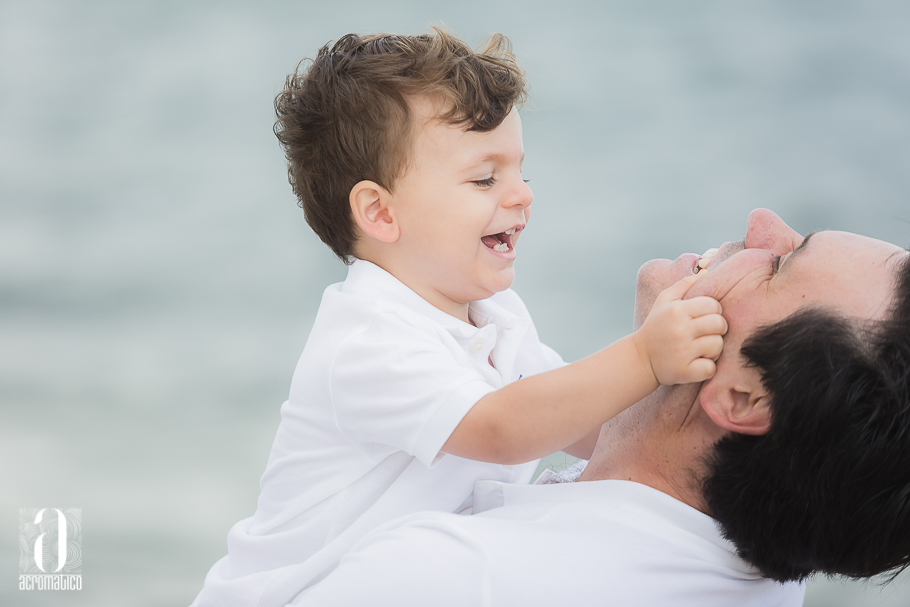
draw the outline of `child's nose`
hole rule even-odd
[[[533,200],[533,193],[527,183],[519,178],[516,184],[508,194],[504,200],[504,206],[512,207],[513,206],[518,206],[523,208],[529,206]]]

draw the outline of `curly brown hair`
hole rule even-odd
[[[349,34],[322,47],[314,60],[304,59],[286,81],[284,90],[275,98],[276,122],[273,129],[286,153],[290,183],[311,229],[346,263],[351,263],[357,236],[349,202],[349,192],[361,180],[371,180],[391,192],[409,165],[414,129],[410,99],[421,97],[438,101],[443,111],[436,119],[472,131],[492,131],[503,121],[512,109],[526,98],[526,82],[506,37],[495,33],[479,52],[445,31],[434,27],[434,33],[413,36]]]

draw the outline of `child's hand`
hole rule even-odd
[[[642,362],[660,384],[669,385],[706,381],[715,374],[715,360],[719,357],[723,347],[723,336],[727,331],[727,323],[721,314],[722,308],[719,302],[707,296],[701,296],[686,300],[682,299],[699,277],[693,275],[683,279],[660,293],[643,325],[632,336]]]

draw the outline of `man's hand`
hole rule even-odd
[[[670,385],[705,381],[715,374],[715,363],[723,348],[723,336],[727,331],[727,323],[721,314],[722,308],[719,302],[709,297],[703,296],[686,300],[682,299],[699,277],[694,275],[683,279],[665,290],[658,296],[648,316],[640,329],[631,335],[642,363],[660,384]]]

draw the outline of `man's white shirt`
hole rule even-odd
[[[410,607],[523,607],[565,605],[587,605],[703,607],[795,607],[802,605],[805,587],[799,583],[779,584],[763,577],[737,556],[733,545],[722,537],[713,519],[657,490],[635,482],[610,480],[542,485],[516,485],[481,481],[476,485],[473,517],[430,512],[415,514],[379,528],[358,543],[329,576],[294,600],[295,607],[335,606]]]
[[[509,466],[472,461],[439,452],[464,415],[482,397],[514,380],[564,365],[557,353],[540,343],[532,321],[520,298],[511,289],[470,305],[471,325],[440,311],[375,264],[358,260],[350,268],[346,281],[326,288],[313,328],[294,375],[288,400],[281,408],[282,419],[261,484],[261,493],[255,515],[236,524],[228,534],[228,555],[214,565],[194,606],[282,605],[328,573],[358,540],[379,524],[418,511],[471,512],[474,483],[481,478],[527,484],[538,462]]]

